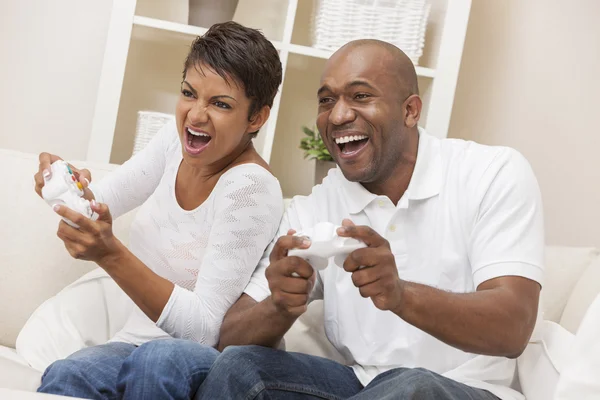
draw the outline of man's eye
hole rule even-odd
[[[365,93],[359,93],[355,95],[355,98],[358,99],[364,99],[370,97],[370,95]]]
[[[323,98],[320,98],[318,102],[320,103],[318,104],[324,104],[328,103],[333,100],[332,99],[327,97]]]
[[[229,109],[232,107],[228,104],[220,101],[216,101],[214,104],[218,107],[224,109]]]

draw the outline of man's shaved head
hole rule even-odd
[[[372,49],[377,53],[381,54],[380,62],[389,63],[384,70],[388,70],[397,71],[397,78],[400,85],[408,91],[407,95],[419,94],[418,82],[414,64],[406,54],[400,49],[394,45],[384,41],[373,39],[361,39],[347,43],[335,52],[329,60],[339,57],[344,57],[356,50],[368,50]],[[371,55],[373,55],[372,51],[366,51]]]

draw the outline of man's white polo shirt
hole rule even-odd
[[[344,218],[350,218],[355,224],[370,226],[389,241],[394,254],[400,278],[453,292],[473,292],[483,281],[502,276],[521,276],[542,283],[544,237],[541,199],[537,181],[528,163],[521,154],[510,148],[485,146],[461,140],[435,138],[421,130],[416,165],[408,189],[396,206],[386,197],[371,194],[361,184],[347,181],[339,169],[332,170],[322,184],[314,187],[310,196],[295,196],[282,221],[278,235],[284,235],[289,229],[304,230],[323,220],[339,225]],[[328,268],[319,273],[314,298],[324,298],[326,336],[338,350],[365,386],[378,374],[396,367],[423,367],[468,385],[486,389],[502,399],[523,399],[522,395],[509,388],[514,378],[516,362],[507,358],[484,356],[467,353],[452,347],[407,323],[393,313],[377,309],[369,298],[362,298],[351,279],[351,275],[335,265],[332,259]],[[270,246],[245,291],[258,302],[270,294],[264,271],[267,266]]]

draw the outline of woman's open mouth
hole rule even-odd
[[[350,158],[356,155],[365,148],[369,140],[368,136],[364,135],[349,135],[336,138],[335,137],[335,141],[339,148],[341,157],[345,159]]]
[[[210,142],[212,138],[208,133],[200,130],[196,130],[190,127],[185,127],[185,136],[184,145],[186,152],[192,155],[197,155],[201,153],[207,147]]]

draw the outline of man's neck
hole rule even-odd
[[[362,183],[363,186],[372,193],[378,195],[386,196],[396,205],[407,190],[415,168],[417,156],[419,139],[418,132],[409,134],[399,159],[393,167],[389,169],[390,173],[386,174],[386,176],[376,182],[368,183]]]

